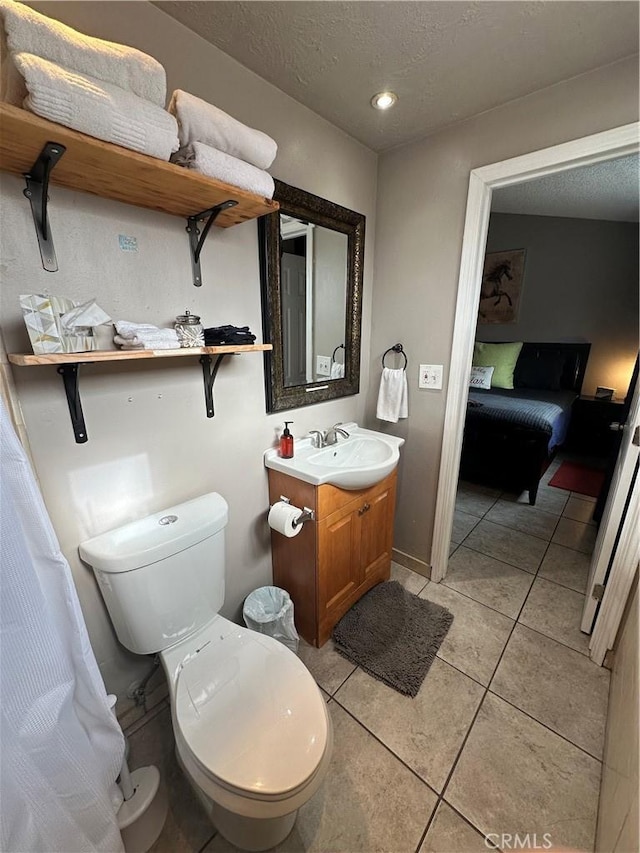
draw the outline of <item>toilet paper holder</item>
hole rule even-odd
[[[311,508],[307,507],[303,507],[302,513],[293,523],[294,528],[304,524],[307,521],[315,521],[315,513]],[[292,504],[289,498],[281,494],[279,500],[288,504]]]

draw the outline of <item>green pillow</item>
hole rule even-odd
[[[504,389],[514,389],[514,384],[513,380],[516,363],[523,345],[523,342],[501,344],[476,342],[474,346],[473,366],[488,367],[494,366],[494,370],[491,380],[491,386]]]

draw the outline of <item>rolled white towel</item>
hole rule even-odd
[[[24,78],[28,93],[23,107],[45,118],[94,137],[167,161],[178,146],[176,119],[158,106],[116,86],[59,66],[45,59],[26,53],[14,55],[16,68]]]
[[[232,117],[220,109],[193,95],[178,89],[173,92],[168,109],[178,120],[180,144],[182,148],[190,143],[199,142],[244,161],[260,169],[268,169],[272,164],[277,154],[277,143],[270,137],[261,131],[251,128]]]
[[[275,187],[273,179],[267,172],[202,143],[194,142],[182,148],[171,157],[172,162],[184,167],[196,170],[203,174],[255,194],[269,199],[273,197]]]
[[[4,25],[8,49],[12,53],[30,53],[97,79],[122,88],[155,105],[164,108],[166,100],[166,74],[162,65],[152,57],[132,47],[107,41],[80,33],[56,20],[46,17],[23,4],[7,0],[0,0],[0,20]],[[19,105],[22,99],[18,80],[9,67],[1,89],[3,100]]]

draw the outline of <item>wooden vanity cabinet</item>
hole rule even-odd
[[[291,539],[271,530],[274,584],[288,591],[294,601],[296,629],[306,641],[315,646],[321,646],[328,640],[335,625],[348,609],[367,591],[376,584],[389,578],[390,570],[397,476],[395,471],[381,482],[367,489],[349,492],[330,485],[315,486],[269,469],[269,496],[271,504],[286,495],[295,506],[312,508],[316,518],[314,522],[306,522],[301,533]]]

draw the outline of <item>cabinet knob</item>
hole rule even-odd
[[[359,516],[361,516],[365,513],[370,510],[370,505],[366,502],[363,507],[358,511]]]

